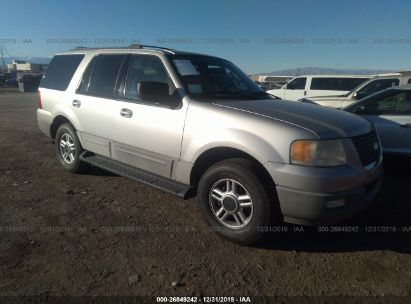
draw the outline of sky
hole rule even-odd
[[[71,49],[79,45],[92,47],[125,46],[134,42],[214,55],[231,60],[249,74],[301,67],[317,67],[392,70],[411,68],[411,0],[344,0],[288,0],[284,1],[264,0],[172,0],[110,0],[91,1],[83,0],[12,0],[0,0],[2,15],[0,19],[0,43],[11,56],[50,57],[57,52]]]

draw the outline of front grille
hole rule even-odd
[[[378,160],[380,155],[380,149],[381,149],[376,131],[371,132],[363,135],[352,137],[353,142],[359,155],[361,161],[364,166],[368,165]],[[377,144],[378,148],[376,149]]]

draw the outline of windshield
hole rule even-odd
[[[350,91],[348,93],[340,95],[342,97],[346,97],[355,92],[356,91],[360,90],[363,87],[368,83],[369,83],[373,80],[369,79],[361,83]]]
[[[382,91],[375,92],[368,96],[345,107],[343,109],[347,111],[352,112],[359,108],[359,107],[363,107],[371,103],[375,103],[377,101],[383,100],[388,97],[390,97],[399,93],[403,92],[403,91],[396,89],[389,88]]]
[[[262,89],[243,72],[232,63],[226,60],[214,57],[203,55],[192,55],[194,54],[184,55],[179,54],[177,55],[169,55],[169,58],[177,72],[188,94],[194,98],[210,100],[215,99],[275,99],[276,97],[269,94]]]

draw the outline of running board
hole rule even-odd
[[[194,187],[177,182],[131,166],[109,158],[94,154],[85,150],[80,156],[80,160],[118,175],[128,177],[134,180],[154,187],[173,194],[185,199],[195,196],[195,191]]]

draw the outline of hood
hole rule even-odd
[[[298,102],[278,100],[246,100],[244,101],[214,101],[215,105],[229,108],[235,111],[241,111],[256,115],[260,115],[267,118],[276,120],[295,125],[302,128],[307,129],[316,134],[319,139],[326,139],[346,137],[350,137],[367,133],[373,129],[372,125],[366,120],[356,115],[339,110]]]

